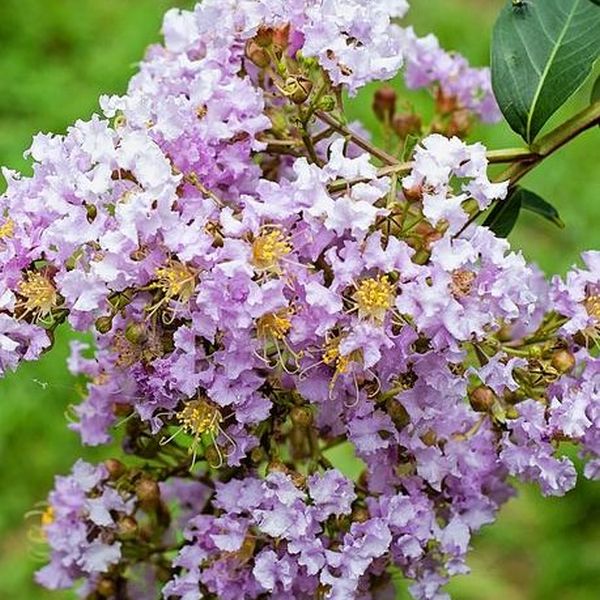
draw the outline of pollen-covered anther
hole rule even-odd
[[[334,340],[326,345],[323,355],[323,362],[325,365],[334,367],[337,374],[342,374],[346,372],[351,361],[350,356],[345,356],[340,354],[339,340]]]
[[[453,295],[458,298],[467,296],[471,293],[476,276],[474,272],[467,270],[455,270],[452,274],[452,279],[450,285]]]
[[[376,278],[365,279],[358,285],[353,297],[357,304],[360,318],[370,318],[379,321],[383,321],[388,310],[392,308],[394,303],[395,293],[394,287],[390,281],[388,276],[384,275]]]
[[[158,268],[156,271],[157,280],[154,286],[164,291],[166,298],[177,298],[184,302],[190,299],[195,290],[196,284],[196,273],[194,269],[185,264],[175,260],[171,260],[166,266]]]
[[[23,312],[21,318],[31,314],[36,318],[43,318],[51,315],[52,311],[58,307],[59,295],[54,285],[46,275],[38,272],[32,272],[25,274],[24,279],[18,284],[17,293],[24,299],[18,303]]]
[[[202,398],[198,398],[185,404],[184,408],[177,413],[177,418],[184,430],[189,434],[195,436],[201,436],[205,433],[209,433],[216,434],[223,419],[219,409],[207,400]]]
[[[600,294],[594,294],[589,296],[585,299],[584,304],[586,310],[589,316],[599,321],[600,321]]]
[[[283,233],[277,229],[262,234],[255,239],[252,246],[252,264],[260,270],[277,271],[280,266],[280,261],[284,258],[291,252],[292,248]]]
[[[44,511],[41,516],[40,521],[42,528],[44,528],[54,523],[55,519],[55,514],[53,506],[48,506]]]
[[[257,324],[257,333],[259,338],[266,339],[283,340],[289,332],[291,328],[290,313],[291,312],[287,309],[274,313],[269,313],[258,319]]]
[[[11,218],[7,218],[0,226],[0,240],[5,239],[12,238],[14,235],[15,227],[15,223]]]

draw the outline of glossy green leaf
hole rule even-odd
[[[510,126],[530,144],[547,121],[583,83],[590,73],[594,62],[600,55],[600,12],[590,0],[525,0],[517,7],[511,0],[503,9],[495,25],[492,43],[492,79],[493,89],[501,109]]]
[[[595,82],[595,83],[592,89],[591,100],[592,104],[593,103],[600,101],[600,75]]]
[[[522,202],[522,198],[519,188],[506,199],[497,203],[485,220],[483,224],[493,231],[499,237],[506,238],[513,229],[518,219],[520,213]]]
[[[518,188],[517,192],[521,198],[521,208],[536,213],[561,228],[565,226],[556,208],[551,204],[532,191],[521,188]]]

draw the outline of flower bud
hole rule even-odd
[[[288,24],[284,25],[274,29],[273,34],[273,44],[278,51],[282,52],[288,48],[289,44],[290,25]]]
[[[117,522],[117,533],[120,539],[132,539],[137,535],[138,531],[138,524],[135,518],[131,516],[124,516]]]
[[[116,590],[116,586],[114,581],[105,577],[100,579],[96,587],[96,590],[99,595],[104,598],[111,598],[115,596]]]
[[[160,501],[160,489],[158,483],[152,479],[142,478],[136,483],[135,490],[136,495],[142,508],[146,510],[156,508]]]
[[[311,93],[313,85],[309,79],[301,75],[294,75],[296,76],[291,76],[286,79],[284,87],[284,93],[296,104],[302,104],[307,100]]]
[[[121,461],[111,458],[104,461],[104,465],[108,472],[110,479],[114,481],[118,479],[125,473],[126,469],[125,465]]]
[[[205,448],[204,453],[204,457],[209,465],[213,468],[219,468],[223,462],[223,457],[219,450],[211,443],[205,438],[204,439]]]
[[[396,427],[400,430],[410,423],[410,417],[404,406],[399,401],[394,398],[389,398],[386,402],[385,406],[388,414]]]
[[[404,139],[410,135],[421,133],[422,121],[420,116],[414,113],[403,113],[395,116],[392,121],[392,127],[395,133],[402,139]]]
[[[309,407],[294,407],[291,411],[290,416],[293,424],[302,428],[308,428],[313,422],[313,414]]]
[[[471,406],[476,412],[488,412],[494,404],[496,397],[493,391],[487,386],[482,385],[472,390],[469,394],[469,398]]]
[[[245,56],[254,64],[259,68],[263,68],[267,67],[270,63],[270,58],[267,52],[261,47],[253,40],[249,40],[246,44],[245,51]]]
[[[250,454],[251,461],[255,464],[259,464],[263,462],[267,458],[266,454],[264,450],[261,446],[256,446],[258,447],[253,448]]]
[[[551,361],[552,367],[556,369],[559,373],[563,374],[571,372],[574,368],[576,364],[576,360],[574,355],[566,349],[562,349],[556,351],[553,355]]]
[[[512,420],[516,419],[520,416],[519,413],[518,409],[514,406],[510,406],[506,408],[505,413],[505,417],[508,419]]]
[[[447,95],[439,87],[436,96],[436,102],[435,109],[438,113],[443,115],[447,115],[451,113],[457,109],[457,99],[455,96]]]
[[[351,518],[352,522],[363,523],[369,520],[370,516],[367,508],[362,506],[358,506],[352,509]]]
[[[288,473],[288,469],[284,463],[280,459],[274,458],[268,463],[267,468],[267,473],[275,472]]]
[[[95,323],[95,327],[97,331],[101,334],[105,334],[109,333],[112,328],[113,316],[103,316],[96,319]]]
[[[330,112],[334,110],[336,105],[336,102],[334,97],[330,95],[326,95],[321,98],[319,105],[319,109],[325,112]]]
[[[423,196],[423,189],[421,185],[417,185],[410,188],[403,188],[403,193],[407,201],[412,202],[417,202],[422,200]]]
[[[274,31],[272,27],[260,26],[254,38],[255,43],[262,48],[266,48],[270,46],[273,41]]]
[[[377,118],[384,123],[390,123],[394,115],[396,108],[397,95],[394,89],[389,86],[384,86],[376,91],[373,99],[372,108]]]
[[[127,326],[125,330],[125,338],[130,342],[137,345],[142,344],[147,340],[147,334],[146,327],[142,323],[130,322]]]
[[[427,446],[431,447],[437,444],[437,436],[434,430],[430,429],[429,430],[424,433],[424,434],[420,436],[421,441]]]
[[[86,209],[86,217],[88,222],[91,223],[94,221],[97,215],[97,208],[95,205],[91,204],[84,204]]]
[[[461,109],[452,113],[452,116],[446,128],[446,136],[451,137],[456,136],[460,138],[466,137],[470,131],[471,125],[470,113],[465,109]]]

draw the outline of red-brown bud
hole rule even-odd
[[[486,412],[491,409],[495,401],[496,397],[493,391],[489,387],[481,385],[469,392],[469,398],[471,406],[476,412]]]
[[[420,116],[414,113],[402,113],[404,114],[399,114],[394,117],[392,123],[392,127],[396,134],[402,139],[404,139],[410,135],[419,134],[421,131],[422,121]]]
[[[377,118],[384,123],[391,123],[396,109],[397,94],[395,90],[389,86],[385,86],[380,88],[375,92],[372,105],[373,110]]]
[[[254,40],[259,47],[264,48],[268,48],[273,42],[274,32],[273,27],[261,26],[258,30],[254,38]]]
[[[440,114],[445,115],[449,114],[453,112],[458,108],[458,104],[456,96],[446,95],[439,87],[436,96],[436,103],[435,107],[436,111]]]
[[[108,472],[110,479],[114,481],[118,479],[125,473],[126,469],[125,465],[120,461],[116,459],[111,458],[104,461],[104,465]]]
[[[253,40],[249,40],[246,44],[245,51],[245,56],[254,64],[259,68],[263,68],[267,67],[270,63],[270,58],[267,52],[261,47]]]

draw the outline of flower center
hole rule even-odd
[[[472,290],[474,281],[476,276],[474,272],[467,270],[455,270],[452,274],[452,280],[450,285],[453,295],[458,298],[466,296],[470,294]]]
[[[337,374],[342,374],[346,372],[351,361],[350,355],[341,355],[340,350],[340,339],[335,339],[326,344],[323,356],[323,363],[328,366],[334,367]]]
[[[290,253],[292,249],[282,232],[278,230],[275,230],[261,235],[254,240],[252,247],[252,262],[255,267],[265,270],[277,270],[280,260]]]
[[[13,237],[15,228],[13,219],[7,218],[5,222],[0,226],[0,239],[9,238]]]
[[[25,310],[25,314],[33,313],[36,316],[45,316],[50,315],[53,309],[57,307],[58,299],[58,294],[53,284],[47,277],[40,273],[36,272],[32,272],[25,274],[25,279],[19,283],[18,292],[25,299],[22,304]]]
[[[359,284],[353,298],[358,303],[359,315],[362,318],[372,318],[379,321],[383,321],[386,312],[393,306],[394,296],[394,288],[388,277],[384,275],[376,278],[370,278],[363,281]]]
[[[196,285],[196,274],[190,267],[178,261],[172,260],[167,266],[156,269],[156,275],[158,279],[155,286],[164,291],[166,297],[171,298],[176,297],[185,302],[193,295]]]
[[[600,294],[595,294],[588,296],[584,302],[584,305],[589,316],[594,318],[600,321]]]
[[[278,340],[284,339],[291,329],[290,312],[287,308],[276,313],[270,313],[258,319],[257,324],[257,333],[260,338],[266,339],[270,338]]]
[[[222,420],[221,414],[216,407],[204,399],[198,399],[187,402],[183,409],[176,415],[185,431],[191,435],[200,436],[207,432],[216,433]]]

